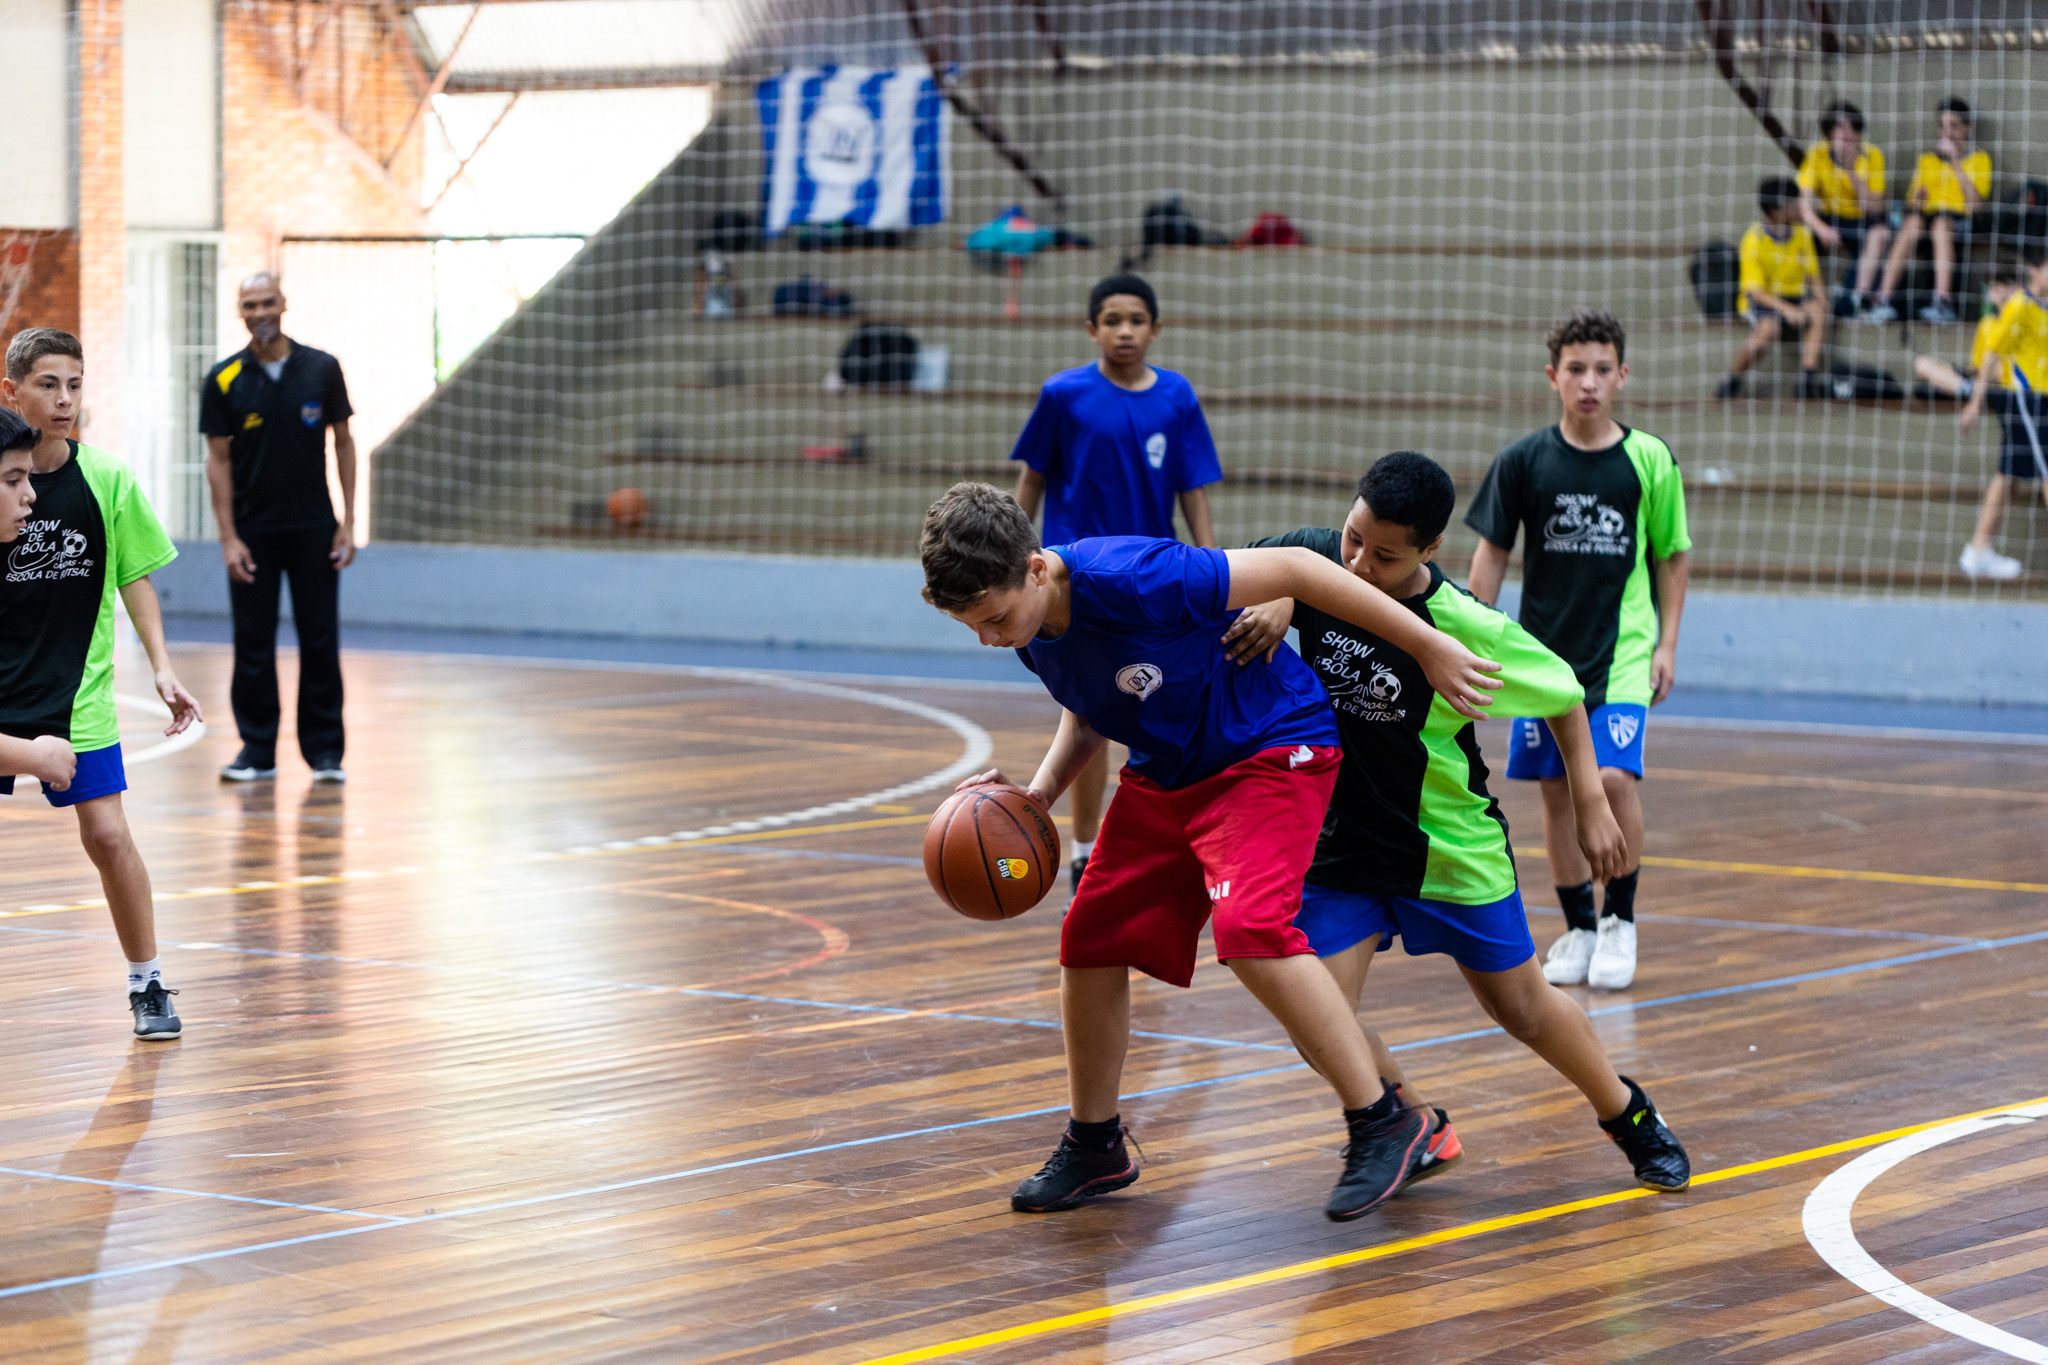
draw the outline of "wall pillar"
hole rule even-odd
[[[123,151],[123,0],[78,0],[78,144],[77,185],[78,332],[87,355],[86,419],[80,438],[118,453],[122,452],[126,346],[125,330],[127,245]]]

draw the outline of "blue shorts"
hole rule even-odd
[[[1593,745],[1599,767],[1621,769],[1641,778],[1643,770],[1644,735],[1648,708],[1640,704],[1614,703],[1594,708],[1589,717]],[[1513,722],[1506,776],[1513,780],[1565,778],[1566,772],[1561,753],[1545,720],[1517,717]]]
[[[1310,883],[1304,886],[1302,903],[1294,921],[1319,957],[1334,956],[1377,934],[1382,951],[1399,935],[1407,955],[1447,954],[1463,967],[1484,973],[1510,970],[1533,958],[1535,948],[1518,891],[1490,904],[1464,905],[1443,901],[1333,890]]]
[[[76,754],[76,770],[69,789],[60,792],[44,785],[43,794],[50,805],[59,808],[70,807],[91,799],[122,792],[127,789],[121,746],[117,744]],[[14,795],[15,776],[0,777],[0,795]]]
[[[2048,448],[2048,416],[2039,395],[2000,386],[1992,388],[1987,396],[1987,404],[2000,418],[2003,432],[1998,469],[2000,473],[2016,479],[2035,480],[2040,478],[2040,467],[2035,458],[2035,441],[2039,440]],[[2034,431],[2030,435],[2028,428],[2030,421]]]

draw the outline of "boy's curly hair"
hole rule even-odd
[[[1613,346],[1617,361],[1625,361],[1625,330],[1613,315],[1604,311],[1581,307],[1573,309],[1551,327],[1545,339],[1552,365],[1558,364],[1563,347],[1576,344],[1607,344]]]

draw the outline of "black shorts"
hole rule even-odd
[[[2003,434],[1999,458],[1999,472],[2015,479],[2033,480],[2041,477],[2040,465],[2036,462],[2034,439],[2042,440],[2044,455],[2048,455],[2048,431],[2042,427],[2043,404],[2038,393],[2024,400],[2017,390],[2001,386],[1993,388],[1987,396],[1987,406],[2000,418]],[[2031,439],[2026,428],[2031,417],[2035,435]],[[2026,402],[2026,412],[2022,413],[2022,402]]]
[[[1949,221],[1953,228],[1955,240],[1960,244],[1970,239],[1973,219],[1970,215],[1944,211],[1937,211],[1918,214],[1931,226],[1933,220],[1942,219]]]
[[[1870,221],[1864,218],[1848,218],[1822,213],[1822,221],[1839,232],[1843,238],[1839,253],[1853,260],[1860,258]]]

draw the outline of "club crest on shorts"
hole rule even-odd
[[[1610,713],[1606,719],[1607,728],[1613,741],[1617,748],[1627,748],[1637,735],[1640,722],[1634,715],[1625,713]]]
[[[1163,683],[1163,671],[1157,666],[1146,662],[1127,666],[1118,671],[1115,678],[1116,684],[1120,690],[1144,700],[1157,691]]]
[[[996,869],[1002,878],[1010,880],[1022,880],[1028,875],[1030,870],[1028,861],[1020,858],[1000,858],[995,860]]]

